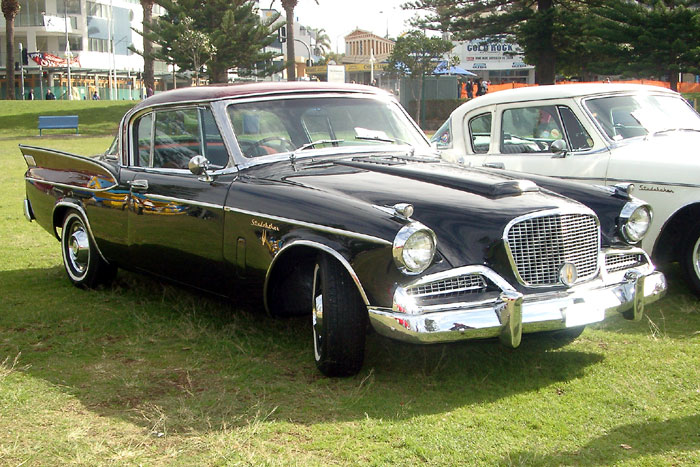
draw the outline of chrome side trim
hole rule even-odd
[[[143,196],[155,200],[172,202],[197,206],[212,209],[224,209],[223,205],[202,202],[186,199],[157,195],[147,193]]]
[[[65,201],[60,201],[55,204],[52,214],[53,218],[55,212],[58,207],[68,207],[77,210],[82,216],[91,239],[96,249],[100,256],[105,262],[109,264],[109,262],[102,253],[97,242],[96,241],[91,227],[90,222],[84,209],[79,205],[73,202]],[[56,230],[57,226],[54,224],[54,234],[60,241],[60,238]]]
[[[26,181],[45,184],[62,188],[74,189],[76,190],[92,192],[92,193],[105,192],[113,189],[117,186],[116,184],[106,188],[96,189],[84,187],[77,185],[66,184],[30,177],[25,177]]]
[[[305,240],[297,240],[289,243],[282,247],[274,257],[267,270],[265,280],[263,291],[263,297],[264,307],[267,313],[270,314],[268,303],[268,289],[270,276],[275,264],[284,251],[295,246],[308,246],[322,251],[329,254],[339,261],[345,268],[355,284],[365,305],[369,307],[369,301],[360,281],[358,276],[348,261],[339,253],[335,250],[321,243]]]
[[[385,245],[392,245],[391,241],[368,235],[350,231],[307,222],[273,215],[225,206],[223,211],[230,212],[234,212],[257,217],[261,217],[276,221],[310,228],[319,231],[332,234],[355,238]]]

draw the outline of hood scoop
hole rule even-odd
[[[412,164],[405,157],[397,158],[386,158],[358,159],[338,161],[337,164],[376,172],[408,178],[454,189],[473,192],[473,193],[494,198],[508,196],[518,196],[527,192],[537,192],[541,189],[536,183],[526,180],[513,179],[483,171],[457,169],[437,163],[433,160],[419,159],[422,163],[430,162],[434,164]]]

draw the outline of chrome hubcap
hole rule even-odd
[[[314,352],[317,362],[321,359],[320,351],[322,339],[323,313],[323,296],[321,290],[321,283],[319,275],[319,266],[315,265],[313,280],[312,313],[313,336],[314,340]]]
[[[696,241],[692,251],[692,262],[696,276],[700,279],[700,236]]]
[[[90,251],[88,235],[81,225],[75,225],[68,242],[68,253],[70,264],[75,271],[81,274],[85,272],[88,264]]]

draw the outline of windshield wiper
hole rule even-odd
[[[344,139],[320,139],[322,140],[317,140],[304,144],[298,148],[293,151],[290,155],[290,160],[293,161],[300,152],[310,148],[314,148],[316,145],[325,144],[333,144],[337,146],[338,143],[344,142]]]
[[[395,144],[396,143],[403,144],[411,146],[409,142],[396,138],[377,136],[374,135],[372,136],[359,135],[354,137],[357,140],[361,140],[374,141],[391,143]]]

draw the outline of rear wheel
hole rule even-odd
[[[313,271],[312,300],[312,315],[314,354],[316,364],[320,371],[328,376],[350,376],[356,374],[362,366],[364,357],[367,310],[350,275],[340,263],[326,254],[320,254]]]
[[[80,213],[74,210],[69,210],[64,219],[61,235],[61,246],[64,266],[69,278],[74,285],[84,288],[93,288],[99,285],[109,283],[114,277],[117,269],[103,260],[99,255],[86,227],[85,222]]]
[[[680,261],[686,281],[696,295],[700,296],[700,221],[691,228],[685,240],[682,255]]]

